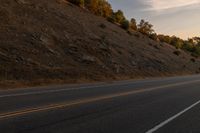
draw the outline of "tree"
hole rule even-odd
[[[183,44],[182,49],[190,52],[193,52],[194,48],[193,41],[192,42],[189,38],[188,41],[184,41]]]
[[[164,42],[170,44],[171,42],[171,37],[167,35],[164,35],[160,34],[159,33],[158,38],[160,42]]]
[[[149,36],[150,38],[156,41],[158,41],[158,37],[156,33],[151,33]]]
[[[120,10],[118,10],[118,11],[114,13],[115,22],[116,22],[120,24],[125,20],[125,18],[124,13]]]
[[[113,10],[112,9],[111,5],[105,0],[85,0],[85,4],[88,9],[92,12],[97,15],[102,16],[106,18],[107,18],[112,15]]]
[[[200,37],[193,37],[193,40],[196,45],[200,45]]]
[[[133,30],[137,30],[137,24],[135,19],[133,17],[130,22],[130,28]]]
[[[92,13],[97,14],[98,10],[99,0],[85,0],[86,7],[92,12]]]
[[[183,40],[175,36],[172,36],[171,39],[171,44],[177,48],[177,49],[182,48],[183,44]]]
[[[103,0],[102,3],[102,10],[101,8],[102,12],[102,16],[106,18],[107,18],[112,15],[113,11],[111,6],[107,1]]]
[[[194,44],[194,42],[193,38],[188,38],[188,42],[192,44]]]
[[[140,24],[138,24],[138,31],[142,33],[143,34],[148,35],[150,35],[155,31],[152,29],[153,25],[148,22],[146,22],[146,21],[142,19],[140,22]]]

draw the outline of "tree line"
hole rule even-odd
[[[137,31],[143,34],[156,41],[157,41],[170,44],[177,48],[178,49],[182,49],[186,51],[191,52],[192,56],[199,57],[200,55],[200,37],[195,37],[187,39],[189,40],[184,40],[180,38],[175,36],[171,36],[159,34],[156,33],[153,28],[153,25],[146,21],[142,19],[138,25],[134,18],[132,18],[129,20],[126,18],[122,10],[113,11],[111,4],[106,0],[67,0],[70,2],[83,8],[85,8],[87,9],[96,15],[101,16],[105,18],[109,21],[116,24],[120,25],[123,29],[128,30],[132,30]]]
[[[123,28],[127,30],[131,29],[136,31],[137,30],[144,34],[149,35],[154,33],[154,30],[152,29],[153,25],[148,22],[144,21],[146,20],[141,20],[141,22],[137,25],[136,21],[133,17],[131,20],[126,19],[126,18],[122,10],[113,11],[112,7],[109,2],[106,1],[108,0],[68,0],[68,1],[81,7],[85,8],[89,10],[93,13],[99,16],[101,16],[105,18],[109,21],[113,23],[115,23],[119,25]]]

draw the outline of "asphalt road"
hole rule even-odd
[[[75,85],[55,86],[47,87],[29,88],[14,90],[0,91],[0,133],[154,133],[200,133],[200,75],[196,75],[194,76],[190,76],[166,78],[159,78],[131,81],[125,81],[106,83]]]

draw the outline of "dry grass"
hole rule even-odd
[[[40,1],[36,0],[1,0],[0,9],[0,84],[1,88],[28,86],[34,86],[61,83],[68,83],[91,82],[113,80],[118,80],[134,78],[153,77],[196,73],[199,68],[200,63],[199,59],[195,59],[195,63],[191,61],[192,56],[181,50],[181,55],[177,56],[173,53],[177,49],[167,44],[160,44],[139,33],[135,32],[128,33],[117,25],[111,23],[100,17],[95,16],[87,11],[67,3],[61,0],[44,0]]]

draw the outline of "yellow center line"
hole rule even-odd
[[[24,109],[22,110],[10,112],[0,114],[0,120],[4,119],[8,119],[8,118],[20,116],[29,114],[43,111],[47,111],[52,110],[59,109],[72,106],[75,105],[77,105],[89,103],[103,100],[110,99],[118,97],[127,96],[132,94],[136,94],[146,92],[148,92],[164,88],[174,87],[177,86],[189,84],[193,83],[200,82],[200,80],[193,80],[195,81],[191,81],[185,82],[172,84],[159,86],[158,87],[154,87],[143,89],[129,91],[120,93],[112,94],[107,95],[103,96],[94,97],[86,99],[81,99],[70,102],[68,102],[57,104],[53,104],[40,107]]]

